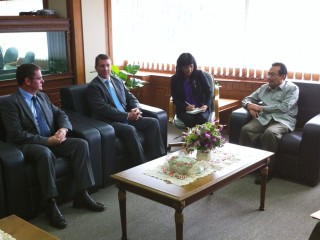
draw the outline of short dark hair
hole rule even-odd
[[[284,64],[280,62],[276,62],[272,64],[272,67],[278,66],[280,67],[279,74],[280,75],[287,75],[287,69],[285,65],[286,64]]]
[[[185,66],[187,66],[193,64],[194,66],[194,70],[198,69],[197,68],[197,64],[195,58],[191,55],[193,54],[187,53],[183,53],[178,57],[177,62],[176,69],[176,73],[181,74],[182,74],[183,68]]]
[[[35,71],[41,70],[41,69],[38,65],[31,63],[27,63],[29,64],[23,64],[18,67],[16,71],[16,79],[19,86],[21,86],[24,82],[25,78],[30,78],[30,79],[34,77],[35,73]]]
[[[95,62],[95,68],[98,64],[99,60],[106,60],[111,58],[106,54],[100,54],[96,57]]]

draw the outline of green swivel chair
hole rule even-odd
[[[16,64],[18,57],[18,49],[14,47],[11,47],[7,49],[4,56],[4,64],[12,65],[16,65]]]
[[[30,52],[27,52],[23,61],[23,63],[34,63],[35,59],[35,55],[34,52],[28,51]]]

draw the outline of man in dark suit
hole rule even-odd
[[[111,67],[111,62],[110,57],[104,54],[99,54],[95,60],[95,68],[98,74],[99,75],[92,80],[87,89],[87,96],[90,108],[92,112],[92,116],[97,119],[108,123],[113,127],[117,136],[123,140],[131,155],[135,165],[157,158],[166,154],[161,137],[159,123],[157,119],[146,117],[142,117],[142,113],[139,108],[139,102],[128,90],[125,86],[122,80],[110,75]],[[137,134],[137,130],[143,132],[146,137],[146,153],[144,150]]]
[[[26,161],[30,161],[34,164],[42,191],[43,197],[47,200],[46,213],[49,220],[50,224],[58,228],[65,228],[67,224],[56,203],[55,198],[59,195],[55,183],[55,159],[59,156],[67,157],[70,159],[76,183],[77,191],[73,204],[74,208],[85,208],[92,211],[103,211],[106,207],[102,204],[97,202],[88,194],[87,189],[95,184],[89,156],[88,144],[85,140],[67,137],[67,132],[72,130],[72,126],[66,114],[51,103],[47,95],[41,92],[44,81],[41,74],[40,67],[34,64],[23,64],[17,68],[16,77],[19,86],[19,90],[8,98],[1,107],[2,115],[2,119],[6,129],[7,135],[7,141],[17,145],[25,156]]]

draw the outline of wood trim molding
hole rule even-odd
[[[43,9],[45,9],[49,8],[49,5],[48,0],[44,0],[42,1],[43,3]]]
[[[81,0],[75,0],[71,1],[67,1],[67,14],[69,19],[70,17],[71,21],[71,44],[72,52],[73,67],[72,69],[75,77],[74,84],[81,84],[85,83],[85,70],[84,65],[85,67],[84,56],[84,49],[83,36],[82,17]]]
[[[106,44],[106,51],[111,59],[113,59],[113,51],[112,32],[112,5],[111,0],[105,0],[105,24],[106,32],[105,30]]]
[[[13,28],[15,32],[27,32],[32,31],[36,32],[47,31],[69,31],[69,20],[64,18],[60,18],[55,16],[0,16],[0,27],[2,33],[13,32]]]

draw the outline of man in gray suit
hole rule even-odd
[[[90,108],[92,112],[92,116],[97,119],[108,123],[114,128],[115,134],[125,142],[125,144],[133,159],[134,164],[137,165],[162,156],[166,154],[161,137],[159,123],[157,119],[146,117],[142,117],[142,113],[139,108],[139,102],[128,90],[125,86],[122,80],[110,75],[111,67],[111,61],[108,55],[100,54],[95,58],[95,68],[98,74],[99,75],[92,80],[87,89],[87,96]],[[146,138],[146,151],[144,151],[136,130],[143,132]]]
[[[298,108],[297,104],[299,96],[299,90],[298,86],[291,82],[285,80],[287,75],[287,68],[283,63],[278,62],[273,63],[267,75],[268,82],[262,86],[250,95],[244,98],[241,105],[248,110],[253,119],[241,129],[239,144],[247,146],[255,146],[256,143],[260,141],[263,149],[272,152],[277,153],[279,142],[283,134],[294,130],[296,122],[296,117],[298,112]],[[275,157],[272,157],[269,166],[268,182],[272,177],[272,173],[275,163]],[[255,183],[259,184],[261,183],[261,179],[260,175],[256,178]]]
[[[10,96],[1,106],[2,118],[7,134],[7,141],[17,145],[24,155],[25,159],[33,163],[35,167],[41,188],[43,196],[47,201],[46,213],[51,225],[58,228],[65,228],[67,224],[56,203],[55,198],[59,195],[55,183],[55,161],[56,157],[69,157],[76,182],[77,192],[73,204],[74,208],[85,208],[92,211],[103,211],[106,207],[102,204],[97,202],[88,194],[87,189],[95,184],[93,173],[89,156],[88,143],[83,139],[67,137],[67,133],[72,130],[72,126],[66,114],[51,103],[47,95],[41,92],[44,81],[41,74],[40,67],[34,64],[23,64],[17,68],[16,77],[19,87],[18,91]]]

